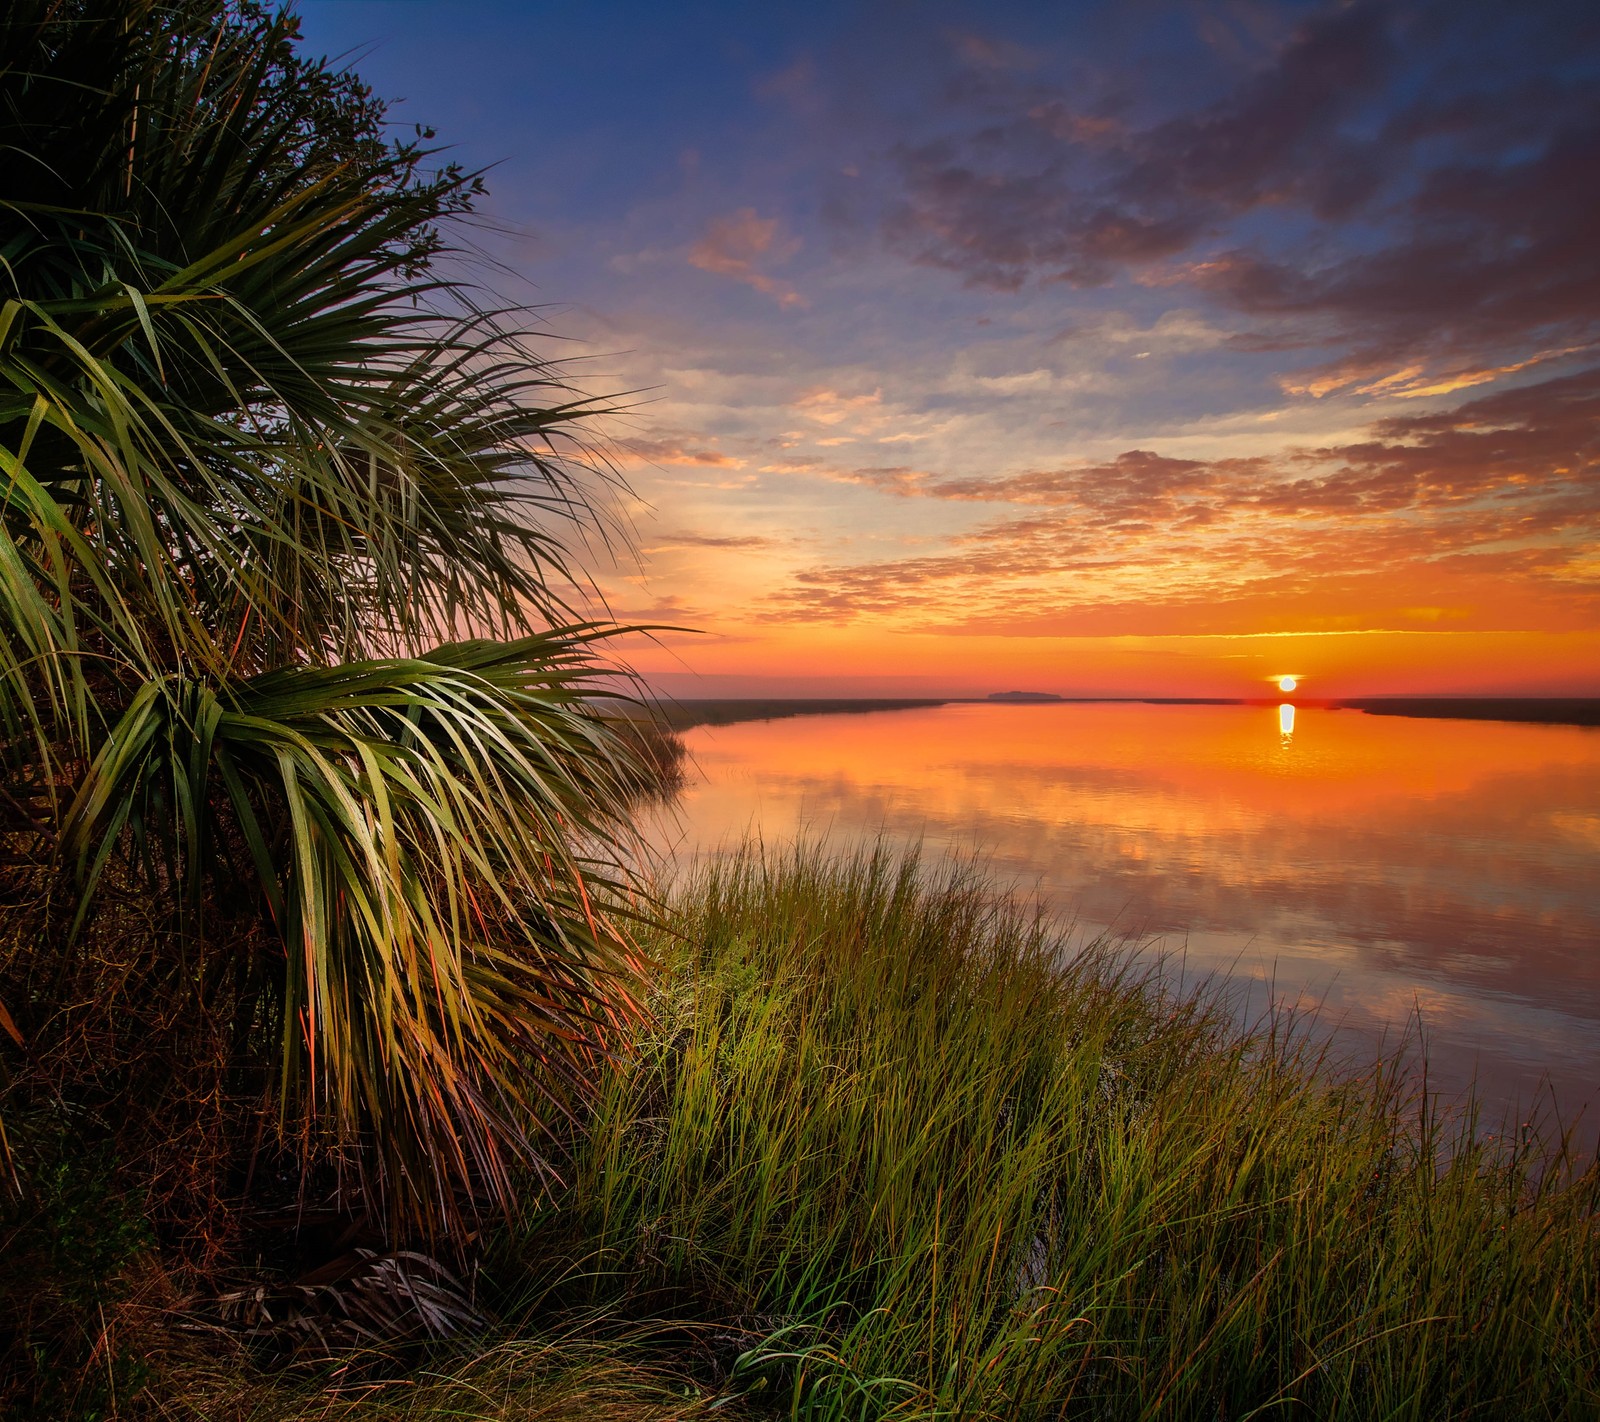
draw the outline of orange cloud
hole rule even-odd
[[[1590,349],[1581,345],[1541,351],[1525,359],[1494,366],[1476,366],[1438,371],[1416,361],[1380,376],[1372,363],[1337,364],[1308,374],[1288,375],[1278,381],[1285,394],[1320,397],[1353,387],[1353,394],[1377,397],[1419,398],[1444,395],[1482,385]]]
[[[771,621],[834,626],[867,621],[950,634],[1034,637],[1241,633],[1270,628],[1322,632],[1452,626],[1475,630],[1580,629],[1600,625],[1600,572],[1592,554],[1600,528],[1600,370],[1484,397],[1451,411],[1382,421],[1361,442],[1285,450],[1275,458],[1181,459],[1135,449],[1106,461],[985,478],[938,477],[906,467],[814,471],[897,498],[995,505],[998,517],[946,539],[938,550],[880,561],[837,560],[798,569],[789,584],[756,603],[754,614]]]
[[[760,269],[764,265],[778,265],[787,261],[801,248],[800,238],[780,238],[778,218],[760,218],[753,208],[743,208],[730,216],[712,220],[702,238],[690,249],[687,259],[691,265],[706,272],[731,278],[775,299],[784,307],[802,307],[809,304],[793,287]]]
[[[849,419],[858,430],[876,427],[882,404],[881,389],[868,394],[846,396],[837,391],[824,387],[808,391],[789,406],[813,421],[827,425],[835,425]]]
[[[719,468],[743,468],[744,461],[717,450],[689,447],[688,442],[668,439],[651,440],[629,439],[618,442],[621,449],[639,463],[658,465]]]

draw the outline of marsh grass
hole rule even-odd
[[[1448,1118],[1391,1062],[1357,1075],[1331,1073],[1309,1036],[1282,1018],[1241,1030],[1222,1001],[1099,948],[1069,956],[1045,923],[997,900],[975,875],[933,871],[878,850],[839,860],[803,850],[778,860],[753,854],[707,868],[655,949],[663,964],[651,1027],[609,1081],[561,1196],[524,1228],[491,1272],[520,1294],[521,1317],[689,1320],[681,1345],[733,1389],[803,1417],[1592,1417],[1599,1406],[1600,1172],[1577,1170],[1549,1137],[1487,1138],[1471,1113]]]
[[[1554,1132],[1488,1136],[1471,1113],[1446,1117],[1393,1061],[1356,1074],[1328,1062],[1303,1024],[1281,1017],[1242,1029],[1225,997],[1109,949],[1068,953],[1048,925],[999,899],[980,877],[868,850],[844,859],[807,851],[721,862],[685,886],[650,946],[658,963],[649,1021],[605,1077],[591,1118],[570,1143],[562,1187],[541,1210],[490,1240],[475,1295],[495,1321],[489,1336],[268,1370],[244,1348],[184,1333],[182,1300],[132,1288],[120,1325],[145,1368],[135,1405],[96,1413],[221,1422],[436,1422],[444,1418],[561,1422],[787,1416],[815,1419],[1098,1418],[1592,1418],[1600,1407],[1600,1173],[1568,1160]]]
[[[468,1359],[446,1356],[402,1372],[344,1367],[319,1374],[264,1376],[241,1367],[188,1366],[172,1376],[158,1415],[173,1422],[492,1422],[683,1422],[708,1415],[714,1400],[634,1347],[558,1335],[535,1341],[504,1341]],[[735,1422],[749,1412],[718,1408],[714,1417]]]

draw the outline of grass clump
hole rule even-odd
[[[1099,949],[1072,956],[1044,924],[996,901],[978,879],[869,851],[839,862],[803,850],[777,862],[754,854],[709,868],[681,900],[648,1030],[608,1082],[563,1194],[521,1230],[494,1272],[525,1287],[525,1318],[583,1307],[613,1319],[690,1319],[683,1343],[740,1388],[799,1417],[1589,1417],[1599,1408],[1600,1177],[1479,1136],[1471,1119],[1442,1118],[1390,1063],[1341,1079],[1282,1021],[1242,1031],[1219,1001]]]
[[[407,1422],[651,1422],[683,1422],[707,1416],[715,1401],[629,1345],[558,1336],[539,1340],[504,1340],[471,1356],[444,1357],[403,1371],[349,1365],[316,1376],[263,1375],[246,1367],[192,1364],[171,1374],[156,1414],[166,1422]],[[750,1414],[718,1407],[714,1417],[737,1422]]]

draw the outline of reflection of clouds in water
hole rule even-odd
[[[775,843],[799,829],[846,839],[879,832],[941,852],[979,853],[1000,877],[1042,895],[1083,930],[1159,934],[1197,970],[1273,982],[1278,995],[1322,1000],[1322,1017],[1390,1040],[1420,1005],[1437,1079],[1461,1086],[1474,1073],[1502,1099],[1528,1097],[1541,1070],[1549,1069],[1569,1098],[1587,1093],[1600,1072],[1600,840],[1590,834],[1600,793],[1600,736],[1559,728],[1409,720],[1301,710],[1292,749],[1260,722],[1266,708],[1063,706],[1027,712],[980,706],[878,716],[810,718],[720,729],[693,745],[706,778],[685,796],[686,845],[736,843],[752,825]]]
[[[1001,867],[1039,886],[1054,903],[1094,922],[1125,924],[1131,914],[1145,931],[1169,933],[1205,929],[1369,946],[1375,959],[1406,961],[1421,969],[1435,962],[1480,977],[1562,969],[1600,992],[1600,964],[1592,964],[1594,893],[1584,883],[1596,866],[1562,862],[1559,840],[1526,839],[1513,846],[1470,830],[1505,806],[1496,788],[1433,803],[1426,812],[1371,825],[1240,823],[1223,814],[1215,825],[1198,820],[1189,832],[1113,818],[1118,805],[1086,795],[1080,807],[1100,812],[1078,823],[1020,813],[1014,796],[999,810],[982,804],[983,776],[973,776],[972,795],[955,819],[905,787],[859,786],[844,777],[784,777],[763,792],[759,821],[771,839],[805,822],[811,830],[887,830],[954,849],[982,848]],[[745,812],[707,818],[742,827],[752,816]],[[989,789],[1004,790],[1005,779],[991,776]]]

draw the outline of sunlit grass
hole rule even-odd
[[[936,875],[878,853],[835,862],[802,852],[777,863],[752,856],[713,868],[683,897],[647,1035],[610,1081],[564,1195],[524,1231],[495,1271],[532,1320],[580,1305],[617,1318],[688,1318],[711,1330],[692,1344],[730,1368],[730,1380],[803,1417],[1109,1416],[1585,1417],[1599,1406],[1597,1175],[1553,1168],[1427,1109],[1391,1066],[1335,1081],[1300,1034],[1239,1030],[1217,999],[1179,993],[1114,955],[1092,951],[1069,960],[1045,926],[995,901],[973,877]]]
[[[684,888],[650,946],[658,964],[649,1022],[607,1074],[557,1190],[538,1212],[489,1240],[476,1301],[492,1320],[485,1335],[263,1372],[237,1344],[148,1349],[141,1406],[160,1417],[256,1422],[284,1419],[617,1419],[789,1416],[808,1418],[1592,1418],[1600,1404],[1600,1172],[1575,1170],[1551,1137],[1489,1138],[1471,1117],[1442,1117],[1391,1063],[1340,1074],[1319,1055],[1312,1036],[1280,1020],[1241,1030],[1226,1003],[1108,950],[1068,954],[1052,932],[961,871],[932,871],[880,851],[835,860],[807,852],[721,863]],[[157,1339],[180,1336],[129,1304]]]

